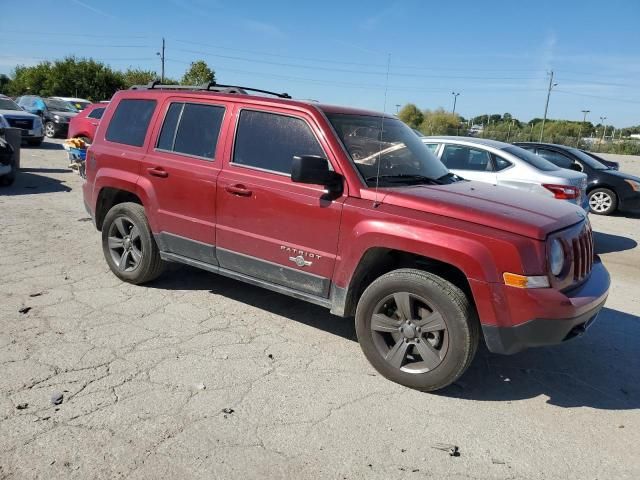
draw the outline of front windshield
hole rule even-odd
[[[65,101],[53,99],[45,99],[44,101],[48,109],[52,111],[71,112],[76,113],[79,111],[69,103]]]
[[[546,159],[518,146],[509,146],[502,149],[502,150],[515,156],[519,158],[534,167],[540,170],[545,171],[550,171],[559,170],[560,168]]]
[[[400,120],[384,117],[344,114],[327,114],[328,118],[358,170],[369,186],[375,186],[378,180],[380,186],[397,186],[401,184],[434,183],[450,183],[460,179],[449,173],[447,169],[429,150],[415,133]]]
[[[572,148],[567,149],[577,157],[584,163],[590,167],[597,170],[608,170],[609,168],[594,158],[586,154],[578,149]]]
[[[22,110],[16,103],[9,99],[5,98],[0,98],[0,110]]]

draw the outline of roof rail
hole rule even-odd
[[[292,97],[286,93],[279,93],[260,89],[230,85],[224,85],[211,82],[201,85],[173,85],[161,84],[159,80],[154,80],[146,85],[135,85],[129,88],[132,90],[157,89],[184,90],[200,90],[213,91],[222,93],[247,94],[247,92],[257,92],[275,96],[280,98],[291,99]]]

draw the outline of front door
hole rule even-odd
[[[139,181],[148,183],[155,194],[153,209],[156,239],[162,251],[215,265],[215,219],[216,179],[221,169],[221,163],[216,153],[223,118],[225,114],[225,105],[211,104],[187,98],[174,97],[167,100],[154,130],[153,142],[143,162]]]
[[[218,179],[217,202],[217,257],[221,267],[289,288],[327,298],[336,256],[341,213],[345,196],[335,199],[326,199],[323,186],[293,183],[289,177],[293,155],[321,155],[335,165],[322,143],[313,119],[300,113],[293,116],[284,109],[266,108],[258,110],[243,109],[239,111],[233,148]]]

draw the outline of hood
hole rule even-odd
[[[70,119],[74,117],[79,113],[77,112],[68,112],[64,111],[50,110],[51,113],[57,115],[61,117],[69,118]]]
[[[627,179],[632,180],[638,182],[640,182],[640,177],[639,177],[629,174],[616,170],[598,170],[598,173],[605,173],[621,179]]]
[[[11,117],[20,118],[31,118],[29,119],[39,118],[38,116],[30,113],[23,110],[12,110],[0,109],[0,115]]]
[[[541,240],[545,239],[549,233],[571,226],[585,219],[585,213],[578,207],[568,202],[510,188],[470,181],[463,181],[452,184],[432,186],[426,185],[386,189],[387,195],[382,199],[383,203],[449,217]]]

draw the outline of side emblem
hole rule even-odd
[[[303,256],[299,255],[295,257],[289,257],[289,260],[295,263],[298,267],[302,267],[309,266],[313,263],[312,262],[305,260]]]

